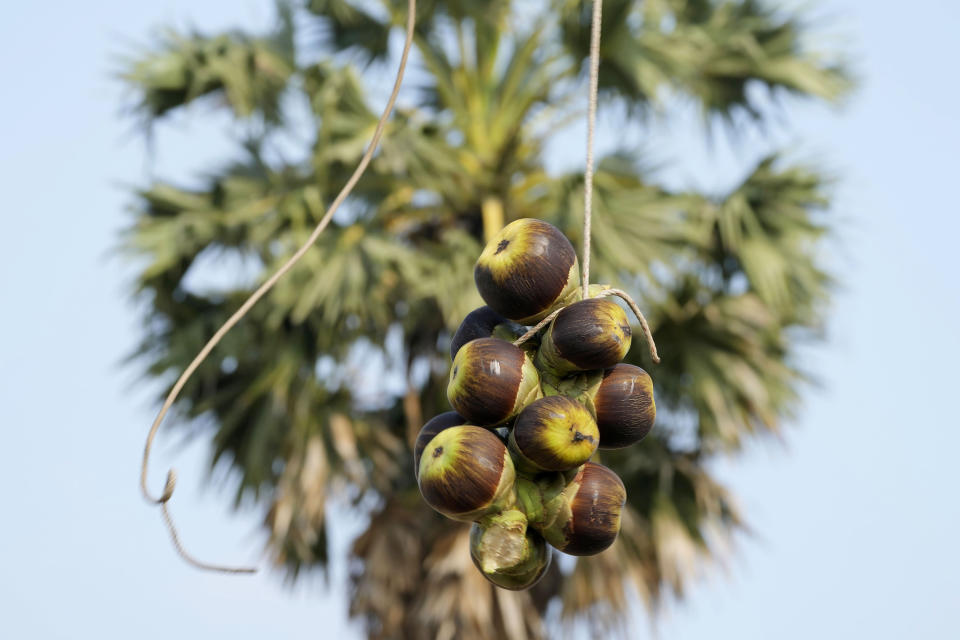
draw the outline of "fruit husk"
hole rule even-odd
[[[538,529],[545,539],[557,549],[570,555],[581,556],[594,555],[606,549],[615,541],[620,529],[621,512],[626,500],[625,488],[619,477],[612,470],[596,463],[586,462],[559,494],[551,495],[543,492],[542,516],[537,519]],[[521,504],[531,499],[527,496],[520,499]]]
[[[563,471],[580,466],[594,454],[599,440],[599,433],[594,418],[584,406],[564,396],[556,395],[542,398],[530,404],[518,416],[510,433],[508,447],[518,468],[527,472],[546,471]]]
[[[475,339],[493,336],[511,342],[517,338],[525,332],[525,328],[507,319],[490,307],[485,305],[470,312],[463,320],[451,339],[450,353],[451,359],[455,359],[456,354],[463,345]]]
[[[471,559],[487,580],[499,587],[511,590],[521,590],[529,588],[542,578],[549,566],[552,554],[550,548],[541,536],[527,526],[527,519],[519,509],[509,509],[497,514],[491,514],[472,526],[470,533],[470,547]]]
[[[452,411],[439,414],[427,422],[420,430],[414,444],[414,476],[416,477],[419,473],[419,463],[424,449],[433,437],[443,430],[453,426],[463,425],[467,423],[467,419]]]
[[[656,415],[656,408],[651,377],[642,368],[622,363],[603,372],[603,377],[593,394],[593,401],[600,437],[600,448],[607,449],[622,448],[637,443],[645,437],[653,427]]]
[[[550,324],[542,340],[535,359],[538,369],[548,370],[560,376],[573,372],[608,368],[621,361],[630,348],[632,333],[626,314],[616,302],[607,298],[593,298],[576,302],[563,309]]]
[[[526,515],[529,526],[540,531],[555,520],[565,501],[563,497],[563,491],[579,471],[579,468],[566,472],[550,472],[538,474],[534,477],[527,474],[518,474],[516,481],[517,505]]]
[[[472,425],[452,426],[439,432],[424,448],[419,467],[418,483],[422,496],[429,505],[440,513],[458,521],[474,521],[488,514],[512,507],[516,501],[514,465],[506,448],[497,435],[487,429]]]
[[[455,410],[475,424],[486,426],[499,425],[516,415],[531,402],[542,396],[539,374],[530,357],[521,349],[506,341],[495,338],[480,338],[467,343],[458,351],[452,367],[447,390],[448,399]]]
[[[491,337],[502,339],[511,343],[527,332],[527,327],[510,320],[504,322],[496,325],[491,333]],[[530,339],[520,347],[525,350]],[[538,345],[540,340],[533,339],[533,344]]]
[[[477,261],[474,273],[477,288],[487,305],[509,319],[525,324],[534,324],[560,305],[574,300],[579,286],[579,265],[574,247],[560,230],[547,222],[527,218],[517,220],[504,227],[486,246]]]
[[[599,370],[575,373],[567,376],[559,376],[550,371],[540,371],[541,381],[541,389],[544,396],[561,395],[577,401],[585,407],[596,418],[596,412],[594,400],[597,391],[603,380],[603,370]]]

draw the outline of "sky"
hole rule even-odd
[[[955,464],[960,435],[956,406],[960,285],[956,243],[960,233],[957,188],[960,86],[954,81],[960,53],[960,5],[946,0],[892,1],[819,0],[820,24],[850,55],[861,86],[840,110],[794,104],[767,140],[748,133],[738,151],[722,138],[707,147],[689,112],[642,142],[664,150],[665,159],[694,159],[664,178],[676,184],[714,186],[774,145],[828,169],[838,177],[834,210],[840,233],[827,250],[841,280],[825,343],[805,353],[805,364],[820,376],[782,442],[759,442],[716,471],[739,498],[754,531],[724,565],[707,566],[684,602],[671,602],[653,627],[641,610],[636,616],[644,636],[667,638],[956,638],[960,600],[960,504]],[[3,251],[0,255],[0,482],[3,489],[0,546],[0,638],[264,638],[361,638],[361,631],[346,617],[346,566],[335,561],[327,583],[318,577],[291,588],[269,571],[247,578],[198,573],[175,558],[157,511],[141,501],[137,482],[142,448],[157,390],[120,362],[138,337],[137,314],[127,297],[132,271],[111,252],[126,221],[127,189],[154,174],[179,177],[231,153],[222,122],[201,110],[158,129],[153,156],[120,107],[131,99],[114,79],[123,59],[160,25],[267,26],[270,2],[162,0],[146,3],[105,0],[93,3],[11,3],[0,22],[0,54],[4,98],[0,104]],[[180,471],[179,489],[171,505],[188,547],[202,558],[232,563],[262,563],[258,512],[231,513],[228,494],[207,481],[204,443],[185,444],[169,432],[161,436],[150,479],[158,490],[170,464]],[[343,551],[359,521],[339,511],[346,524],[334,530],[333,547]],[[609,127],[599,146],[614,142]]]

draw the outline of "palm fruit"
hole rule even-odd
[[[415,476],[419,475],[419,465],[423,450],[433,437],[441,431],[450,427],[466,424],[467,420],[455,412],[451,411],[437,415],[426,423],[419,432],[414,445],[414,454]]]
[[[505,317],[523,324],[534,324],[556,308],[577,298],[579,277],[579,266],[574,248],[560,230],[547,222],[526,218],[514,221],[503,228],[486,246],[477,261],[474,273],[477,288],[487,305]]]
[[[516,477],[513,463],[505,446],[495,434],[486,429],[471,425],[448,427],[440,432],[425,446],[419,465],[418,482],[423,499],[435,510],[455,520],[469,522],[513,506],[516,499],[514,483]]]
[[[479,338],[464,344],[457,353],[454,360],[447,389],[448,400],[454,409],[474,424],[489,426],[501,424],[518,413],[528,404],[542,395],[539,375],[532,361],[523,350],[509,342],[495,338]]]
[[[532,586],[542,578],[549,566],[552,554],[550,548],[541,536],[528,527],[524,514],[515,508],[487,517],[480,522],[472,525],[470,533],[470,552],[472,561],[488,581],[499,587],[511,590],[523,590]]]
[[[542,398],[530,404],[518,416],[509,436],[509,447],[519,468],[529,471],[562,471],[578,467],[590,458],[596,450],[599,440],[599,432],[594,418],[583,405],[564,396],[556,395]]]
[[[538,368],[562,376],[575,371],[586,371],[610,367],[621,361],[629,350],[632,333],[626,314],[616,302],[607,298],[591,298],[574,303],[563,309],[550,324],[537,352],[536,361]]]
[[[511,342],[525,333],[525,328],[507,319],[488,306],[482,306],[470,312],[464,319],[453,336],[450,347],[451,359],[455,358],[456,354],[464,344],[475,339],[492,336]]]
[[[626,447],[640,441],[649,433],[655,421],[656,411],[651,377],[640,367],[622,363],[604,371],[603,378],[593,398],[600,438],[599,444],[600,448],[611,449]]]
[[[552,497],[544,494],[543,516],[540,531],[544,538],[557,549],[567,554],[579,556],[593,555],[602,552],[614,542],[620,530],[621,511],[626,501],[626,491],[621,479],[610,469],[597,463],[587,462],[581,467],[573,478],[559,494]]]

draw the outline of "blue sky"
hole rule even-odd
[[[805,363],[820,375],[823,387],[812,391],[783,443],[759,443],[716,469],[740,498],[755,530],[724,567],[708,566],[685,602],[670,604],[652,634],[665,638],[957,638],[960,603],[960,504],[955,460],[960,441],[956,404],[960,288],[957,284],[959,104],[956,65],[960,58],[960,5],[945,0],[904,3],[820,0],[832,44],[851,51],[862,86],[842,110],[799,105],[773,134],[773,143],[838,174],[836,207],[842,239],[828,248],[842,281],[825,345],[808,352]],[[126,219],[124,185],[140,183],[150,174],[143,141],[119,112],[123,96],[111,76],[122,54],[158,25],[263,25],[271,16],[269,1],[173,0],[139,3],[112,0],[95,3],[13,3],[0,23],[4,100],[0,102],[3,251],[0,255],[0,398],[0,486],[4,486],[0,550],[0,637],[19,638],[264,638],[360,637],[346,618],[343,563],[334,563],[329,590],[319,578],[288,589],[270,572],[242,579],[198,573],[175,559],[156,511],[140,501],[137,485],[139,459],[156,392],[118,364],[137,336],[137,317],[125,294],[131,273],[108,253]],[[205,484],[204,447],[162,437],[151,478],[158,488],[170,463],[180,470],[181,486],[172,505],[189,547],[203,558],[258,562],[262,545],[256,512],[230,514],[227,495]],[[722,139],[711,149],[704,146],[688,113],[668,131],[654,133],[649,142],[670,141],[668,156],[696,159],[667,177],[673,182],[712,185],[772,144],[748,134],[745,150],[732,151]],[[175,177],[229,153],[221,121],[202,120],[202,109],[159,130],[152,170]],[[342,550],[347,530],[332,542]]]

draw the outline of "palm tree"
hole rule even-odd
[[[182,422],[213,441],[211,465],[232,469],[237,499],[263,505],[270,557],[293,578],[328,562],[326,498],[337,495],[370,512],[369,527],[353,543],[351,614],[364,621],[370,638],[543,638],[547,605],[559,600],[562,619],[578,618],[613,627],[623,624],[633,589],[653,608],[666,593],[682,595],[693,568],[722,549],[745,524],[732,496],[710,476],[709,461],[735,452],[753,435],[776,432],[797,405],[806,375],[795,364],[797,346],[821,328],[831,280],[818,260],[821,241],[828,232],[824,175],[771,155],[723,197],[666,189],[647,173],[641,153],[625,148],[600,159],[595,183],[594,280],[614,283],[642,299],[664,361],[653,367],[639,344],[627,359],[652,371],[660,410],[655,432],[639,446],[602,456],[623,478],[629,497],[620,540],[605,554],[558,566],[532,591],[514,594],[490,587],[470,564],[465,527],[441,518],[422,503],[412,476],[411,441],[425,419],[446,409],[447,344],[461,317],[482,303],[472,284],[472,267],[485,238],[516,217],[538,217],[555,223],[579,246],[583,211],[582,173],[547,170],[547,142],[582,115],[590,3],[422,0],[418,8],[415,69],[406,93],[412,105],[395,111],[379,153],[347,204],[305,259],[232,331],[193,377],[175,407]],[[201,100],[229,112],[244,125],[239,157],[204,174],[202,188],[183,188],[161,180],[133,194],[133,219],[121,242],[138,266],[136,294],[145,304],[144,333],[136,357],[150,375],[165,381],[179,373],[227,316],[303,242],[360,157],[375,124],[379,104],[367,95],[361,73],[391,62],[390,29],[404,21],[406,2],[392,1],[310,0],[304,8],[279,4],[277,25],[265,33],[173,34],[137,56],[123,76],[138,98],[133,111],[146,127]],[[700,105],[708,129],[763,124],[771,115],[749,86],[832,102],[850,87],[841,65],[803,46],[807,33],[800,17],[754,0],[606,0],[601,57],[601,104],[623,109],[626,127],[652,127],[663,118],[667,96],[682,96]],[[202,285],[228,258],[256,275],[224,286]]]

